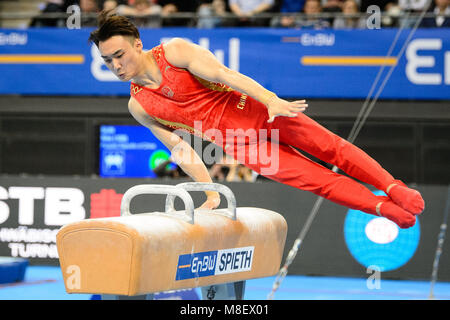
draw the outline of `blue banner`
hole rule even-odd
[[[140,29],[145,50],[174,37],[182,37],[211,50],[219,60],[229,67],[253,78],[267,88],[284,97],[299,98],[330,98],[365,99],[380,69],[384,65],[381,81],[391,68],[395,66],[380,99],[450,100],[450,29],[418,29],[397,62],[396,56],[401,52],[411,30],[403,29],[395,44],[390,58],[384,59],[397,36],[397,29],[364,30],[305,30],[258,28],[223,28],[210,30],[187,28]],[[119,81],[104,65],[97,48],[87,42],[91,29],[75,30],[42,28],[22,30],[0,29],[0,94],[55,95],[129,95],[129,84]]]

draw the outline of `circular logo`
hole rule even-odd
[[[382,271],[388,271],[397,269],[407,263],[413,256],[416,250],[420,240],[420,223],[416,216],[416,223],[413,227],[406,229],[401,229],[393,222],[385,218],[375,216],[356,210],[349,209],[344,224],[344,235],[347,246],[353,257],[361,264],[366,267],[373,266],[377,266]],[[375,190],[374,194],[385,196],[385,192]]]
[[[380,244],[385,244],[393,242],[397,238],[399,231],[398,226],[393,222],[385,218],[380,218],[371,219],[367,224],[365,228],[365,234],[372,242]]]

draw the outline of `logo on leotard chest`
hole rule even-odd
[[[174,94],[174,93],[171,88],[167,87],[169,86],[164,86],[161,90],[162,94],[167,97],[169,98],[173,98]]]
[[[242,110],[243,109],[244,109],[246,102],[247,96],[246,94],[242,94],[240,98],[240,102],[238,103],[237,108]]]
[[[138,86],[131,85],[131,90],[133,94],[133,96],[137,96],[135,95],[140,92],[141,90],[142,92],[142,88],[136,87]]]

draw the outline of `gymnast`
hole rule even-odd
[[[424,202],[419,192],[406,186],[402,181],[396,179],[362,150],[323,127],[303,113],[308,106],[305,100],[286,101],[248,77],[223,65],[210,51],[177,37],[145,52],[138,30],[127,18],[102,11],[99,16],[99,28],[91,32],[89,40],[97,46],[106,65],[121,81],[131,81],[129,111],[139,123],[149,128],[155,136],[171,150],[172,156],[184,172],[197,182],[212,182],[206,166],[192,147],[173,131],[180,129],[196,134],[215,143],[231,156],[243,155],[239,159],[244,165],[268,178],[299,189],[308,191],[341,205],[392,220],[401,228],[409,228],[415,224],[416,216],[424,210]],[[252,146],[264,146],[271,150],[276,150],[277,171],[263,173],[270,164],[260,161],[250,150]],[[266,133],[255,138],[249,137],[235,137],[215,140],[202,134],[213,129],[225,136],[227,130],[246,131],[250,129]],[[200,208],[214,209],[220,205],[220,194],[206,190],[206,200]],[[296,149],[301,150],[327,163],[334,164],[349,176],[336,173],[306,157]],[[387,196],[377,196],[361,183],[365,183],[385,192]],[[194,122],[201,122],[202,133],[195,129]],[[196,161],[183,161],[187,154]]]

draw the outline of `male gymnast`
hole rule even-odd
[[[254,139],[213,141],[234,157],[240,153],[244,153],[243,159],[238,159],[246,166],[260,174],[269,165],[255,159],[249,150],[249,145],[264,146],[271,150],[276,150],[279,163],[275,171],[264,175],[271,179],[316,194],[341,205],[392,220],[402,229],[415,225],[416,216],[424,210],[424,202],[419,192],[410,188],[392,176],[362,150],[321,126],[303,113],[308,106],[304,100],[290,102],[282,99],[250,78],[221,64],[210,51],[179,38],[175,38],[148,51],[144,50],[138,29],[126,18],[103,11],[99,17],[99,27],[90,34],[89,40],[96,44],[108,68],[122,81],[131,81],[129,111],[136,120],[147,128],[171,150],[172,158],[195,182],[213,182],[206,167],[192,147],[175,133],[173,129],[181,129],[201,135],[212,128],[226,136],[225,131],[232,129],[267,131],[267,137]],[[302,150],[319,159],[337,166],[351,177],[336,173],[302,155],[295,148]],[[220,203],[220,194],[207,190],[207,198],[200,208],[217,208]],[[385,192],[388,196],[377,196],[350,176]],[[194,132],[194,121],[201,121],[202,133]],[[195,161],[181,161],[189,157]]]

